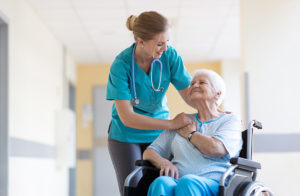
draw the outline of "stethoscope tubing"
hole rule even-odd
[[[152,89],[157,92],[160,91],[164,90],[160,88],[161,84],[162,72],[162,62],[158,59],[154,59],[151,64],[151,66],[150,70],[151,74],[150,73],[151,77],[151,81]],[[160,65],[160,74],[159,83],[157,88],[154,87],[152,76],[153,70],[152,72],[153,66],[155,62],[158,62]]]
[[[161,87],[162,71],[162,62],[158,59],[153,59],[153,62],[152,60],[150,69],[151,85],[152,85],[151,88],[156,92],[162,91],[165,89],[163,88],[159,88]],[[132,55],[132,74],[131,72],[132,77],[132,81],[133,95],[134,97],[132,101],[133,105],[138,105],[139,103],[139,99],[138,99],[136,94],[135,77],[134,60],[135,49],[136,49],[137,44],[135,43],[133,48]],[[160,65],[160,76],[159,83],[157,88],[154,87],[152,75],[153,71],[153,66],[155,62],[158,62]]]
[[[135,78],[134,63],[134,55],[136,47],[137,44],[134,44],[132,55],[132,74],[131,72],[132,76],[132,83],[134,96],[134,100],[137,100],[136,91],[135,82]]]

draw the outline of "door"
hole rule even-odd
[[[94,123],[93,136],[93,142],[94,146],[93,151],[93,155],[94,173],[93,171],[94,177],[93,181],[94,183],[94,196],[105,196],[103,195],[118,196],[119,194],[118,187],[113,166],[108,152],[107,141],[108,133],[108,129],[111,119],[112,101],[108,101],[105,99],[106,95],[106,86],[97,86],[93,88],[93,119]]]

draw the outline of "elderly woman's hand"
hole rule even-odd
[[[192,122],[193,123],[189,125],[178,130],[177,131],[181,136],[187,139],[188,139],[188,136],[191,132],[196,131],[197,131],[196,128],[196,124],[193,120]]]
[[[160,176],[169,176],[178,180],[179,172],[178,174],[178,169],[173,164],[171,161],[165,159],[160,165],[159,168],[160,166]]]

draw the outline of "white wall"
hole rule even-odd
[[[66,55],[66,76],[69,81],[74,84],[76,84],[77,80],[76,69],[75,62],[71,55],[68,52]]]
[[[249,72],[250,82],[250,118],[255,118],[262,121],[264,128],[263,132],[266,134],[279,134],[300,133],[300,123],[299,119],[300,103],[300,64],[299,60],[300,42],[300,14],[299,10],[300,4],[300,0],[289,0],[285,1],[279,0],[242,0],[241,4],[242,60],[245,66],[245,71]],[[254,155],[255,159],[262,163],[263,171],[259,174],[259,179],[271,187],[277,195],[299,195],[297,188],[300,182],[300,169],[294,165],[300,162],[300,152],[296,153],[266,153]],[[283,142],[276,145],[286,145]],[[269,145],[268,140],[264,145]]]
[[[8,20],[9,26],[9,134],[10,138],[16,138],[35,143],[43,144],[55,148],[56,144],[55,135],[55,112],[61,110],[63,106],[63,58],[64,56],[63,47],[49,31],[26,0],[0,0],[0,10]],[[55,158],[23,157],[12,156],[9,160],[9,196],[60,196],[68,194],[68,177],[67,168],[57,169]],[[75,67],[73,59],[67,53],[67,79],[75,83],[76,81]]]
[[[222,76],[226,84],[226,95],[224,100],[223,105],[224,110],[229,111],[238,115],[241,119],[243,118],[242,113],[242,93],[241,91],[242,87],[241,82],[242,84],[242,77],[240,60],[236,59],[236,60],[231,59],[233,60],[224,60],[220,63],[222,63]]]

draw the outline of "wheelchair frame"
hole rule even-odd
[[[257,175],[257,169],[261,169],[261,164],[252,160],[253,138],[253,128],[262,129],[262,125],[259,121],[253,120],[248,124],[248,129],[242,132],[243,144],[242,149],[238,158],[233,158],[230,160],[231,166],[225,171],[220,180],[219,189],[219,196],[254,196],[263,195],[272,196],[274,195],[271,190],[262,183],[255,180]],[[140,182],[137,187],[131,187],[130,184],[132,179],[140,172],[145,170],[158,172],[160,170],[154,167],[149,161],[145,160],[137,160],[135,165],[140,166],[129,174],[126,179],[124,185],[124,196],[134,196],[138,195],[141,196],[141,188],[139,188]],[[155,179],[155,176],[152,178]]]

